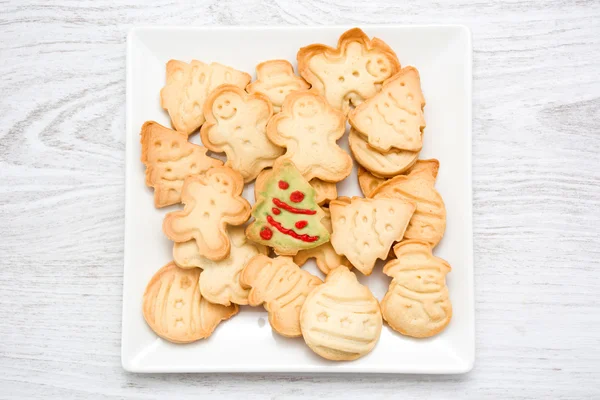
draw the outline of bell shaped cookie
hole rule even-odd
[[[329,273],[324,284],[319,286],[309,294],[301,309],[300,322],[303,337],[308,346],[317,354],[329,360],[352,360],[362,357],[371,351],[379,339],[382,327],[382,318],[379,303],[367,287],[360,284],[355,275],[344,266],[340,266]]]

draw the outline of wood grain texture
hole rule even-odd
[[[40,2],[0,1],[0,255],[0,398],[179,398],[301,398],[320,397],[518,399],[534,398],[573,399],[600,398],[600,161],[600,1],[464,0],[452,4],[430,0],[420,2],[323,0],[301,2],[216,0],[193,3],[131,0],[118,5],[109,0]],[[384,376],[136,375],[124,373],[120,364],[120,339],[123,257],[125,87],[125,43],[128,30],[134,25],[177,25],[186,26],[242,24],[366,24],[370,23],[463,23],[472,29],[474,52],[473,159],[477,353],[474,371],[464,376]]]

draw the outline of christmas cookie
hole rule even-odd
[[[231,84],[244,89],[251,80],[251,75],[221,64],[213,63],[209,65],[193,59],[189,64],[178,60],[170,60],[166,66],[166,84],[160,92],[162,108],[168,111],[174,128],[178,131],[188,134],[192,133],[204,123],[203,106],[209,94],[218,86],[222,84]]]
[[[306,297],[313,289],[322,283],[320,279],[301,269],[288,257],[279,257],[272,259],[263,255],[258,255],[251,259],[243,271],[240,279],[243,285],[251,289],[248,298],[249,305],[256,306],[263,304],[269,315],[269,321],[273,329],[280,334],[287,337],[296,337],[301,335],[299,320],[300,311]]]
[[[316,190],[316,202],[320,205],[326,204],[337,197],[337,187],[335,183],[321,181],[320,179],[314,178],[308,183]],[[257,177],[255,181],[254,190],[255,200],[258,201],[258,197],[260,192],[264,191],[264,185],[268,178],[272,172],[272,169],[264,169]]]
[[[388,290],[381,303],[382,316],[392,328],[404,335],[420,338],[428,337],[438,334],[448,325],[452,316],[452,308],[445,279],[446,275],[451,269],[450,265],[442,259],[432,255],[431,246],[426,242],[415,240],[408,240],[400,243],[393,248],[398,259],[388,262],[384,267],[383,272],[393,278]]]
[[[247,227],[246,234],[250,240],[272,247],[279,255],[295,255],[299,250],[317,247],[329,240],[329,232],[320,220],[325,216],[322,210],[317,204],[315,191],[290,161],[286,161],[275,167],[272,173],[265,181],[257,195],[257,201],[252,210],[252,216],[256,219]]]
[[[189,176],[201,174],[213,167],[222,165],[223,163],[206,155],[207,148],[188,142],[187,135],[167,128],[153,121],[148,121],[142,126],[141,133],[142,156],[141,161],[146,165],[146,185],[154,188],[154,201],[155,207],[160,208],[181,202],[181,192],[185,178]]]
[[[415,202],[417,207],[403,238],[427,241],[433,248],[439,243],[445,231],[446,221],[446,212],[444,203],[439,193],[435,190],[434,186],[439,167],[439,160],[432,159],[430,160],[419,160],[409,171],[407,175],[401,175],[391,179],[376,188],[369,196],[374,198],[391,197],[411,200]]]
[[[211,93],[204,105],[204,113],[206,120],[201,129],[202,143],[210,150],[216,152],[225,152],[227,156],[226,165],[241,173],[245,182],[253,181],[263,169],[272,166],[275,159],[283,154],[283,149],[272,143],[266,136],[266,125],[273,113],[271,104],[268,98],[261,94],[249,94],[239,87],[232,85],[221,85]]]
[[[317,266],[326,276],[331,270],[336,268],[341,265],[352,268],[350,262],[343,256],[337,254],[329,241],[317,247],[310,249],[300,251],[295,255],[293,259],[296,264],[300,266],[304,265],[310,258],[315,258]],[[331,234],[332,228],[330,217],[330,213],[328,209],[323,209],[325,216],[321,220],[321,222]]]
[[[168,213],[163,222],[163,230],[167,237],[175,242],[184,242],[195,239],[199,254],[214,261],[222,260],[228,257],[230,252],[230,241],[226,231],[226,225],[241,225],[246,222],[249,217],[251,208],[249,204],[241,195],[243,187],[243,179],[239,173],[227,167],[214,167],[201,176],[188,177],[185,181],[182,194],[182,201],[185,205],[184,210]]]
[[[383,178],[379,178],[375,176],[370,172],[359,165],[357,175],[360,188],[365,197],[368,197],[370,193],[371,193],[381,184],[387,180]]]
[[[357,162],[373,174],[383,178],[395,176],[408,170],[416,161],[419,155],[419,152],[395,149],[393,148],[386,152],[381,152],[369,145],[364,137],[359,134],[352,128],[349,134],[349,146],[352,153]]]
[[[426,125],[423,112],[425,101],[421,89],[419,73],[414,67],[406,67],[384,83],[382,90],[373,97],[357,107],[349,115],[349,122],[359,133],[367,139],[370,146],[382,152],[387,152],[394,148],[414,152],[419,151],[422,147],[422,132]]]
[[[339,182],[348,176],[352,169],[352,158],[337,145],[336,141],[343,136],[345,129],[345,118],[342,113],[332,108],[323,97],[315,93],[303,91],[304,92],[293,92],[285,98],[282,111],[274,116],[269,122],[267,128],[267,134],[274,143],[287,149],[286,153],[276,161],[276,163],[288,160],[293,162],[307,180],[317,178],[329,182]]]
[[[311,86],[303,79],[294,74],[293,66],[286,60],[270,60],[261,63],[256,66],[257,80],[249,84],[246,89],[248,93],[259,93],[268,97],[272,104],[274,112],[278,113],[281,109],[284,100],[287,95],[293,91],[306,90]]]
[[[228,307],[213,304],[202,297],[198,288],[201,277],[199,269],[183,269],[178,267],[173,263],[169,263],[159,270],[151,279],[146,288],[143,298],[143,315],[150,328],[159,336],[174,343],[189,343],[210,336],[218,324],[222,321],[230,318],[238,312],[238,305],[233,305]]]
[[[365,199],[357,197],[351,198],[343,197],[330,202],[330,208],[333,231],[331,237],[331,244],[337,253],[346,256],[353,266],[367,276],[371,273],[377,259],[386,259],[393,242],[401,240],[411,217],[416,207],[414,203],[408,200],[391,198]]]
[[[301,309],[300,318],[300,324],[303,338],[309,347],[317,354],[329,360],[352,360],[362,357],[371,351],[379,339],[382,327],[382,317],[378,301],[366,286],[361,285],[354,274],[345,267],[341,266],[331,271],[327,277],[324,284],[319,286],[309,294]]]
[[[202,296],[212,303],[228,306],[232,303],[243,305],[248,304],[248,290],[240,285],[240,273],[251,258],[259,254],[267,254],[266,247],[249,241],[246,237],[242,226],[228,228],[228,234],[231,245],[229,257],[220,261],[213,261],[200,255],[195,240],[174,244],[173,257],[176,264],[183,268],[190,268],[197,267],[203,270],[199,288]]]
[[[360,28],[354,28],[341,35],[336,49],[320,44],[314,44],[300,49],[297,55],[299,74],[317,91],[323,95],[332,106],[346,114],[350,109],[350,104],[357,106],[367,99],[375,95],[380,89],[382,83],[400,70],[400,64],[393,50],[381,40],[377,38],[370,39]]]

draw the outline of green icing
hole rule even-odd
[[[284,162],[278,170],[274,171],[265,183],[263,190],[259,192],[259,200],[255,206],[252,214],[255,220],[250,229],[252,240],[278,249],[304,249],[313,248],[329,241],[329,233],[320,221],[324,214],[316,202],[316,192],[308,182],[291,162]],[[318,240],[310,242],[302,240],[281,232],[267,221],[268,214],[283,227],[292,230],[300,235],[318,236]],[[277,206],[272,202],[274,198],[279,200],[294,208],[312,210],[318,213],[311,215],[294,213]],[[304,194],[304,199],[297,203],[290,200],[290,195],[297,190]],[[268,227],[272,232],[272,237],[268,240],[263,239],[259,234],[263,227]],[[300,219],[308,222],[306,227],[299,229],[295,225]],[[279,187],[280,181],[288,182],[289,186],[286,190]],[[273,213],[273,208],[278,208],[281,212],[277,215]]]

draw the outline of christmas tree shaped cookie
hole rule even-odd
[[[325,226],[321,223],[321,219],[325,216],[323,211],[316,202],[316,192],[290,161],[282,161],[273,171],[264,184],[252,211],[252,215],[256,220],[246,229],[246,234],[250,240],[272,247],[280,255],[294,255],[300,250],[313,248],[329,241],[330,234]]]

